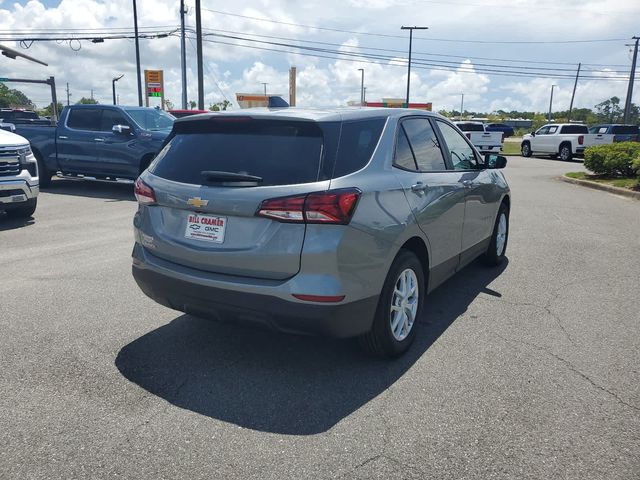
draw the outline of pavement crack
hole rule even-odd
[[[619,397],[619,395],[597,383],[586,374],[578,369],[578,368],[569,361],[544,347],[523,340],[508,338],[496,332],[493,333],[506,342],[511,344],[518,343],[529,347],[546,354],[560,362],[564,365],[571,371],[588,382],[594,387],[606,393],[615,399],[619,403],[640,412],[640,407],[637,406],[626,401]]]

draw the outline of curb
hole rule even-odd
[[[638,200],[640,200],[640,192],[633,191],[627,189],[585,180],[570,178],[563,175],[559,179],[565,182],[590,188],[603,191],[614,194],[619,195]]]

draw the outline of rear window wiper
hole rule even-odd
[[[232,184],[235,186],[251,186],[262,183],[263,179],[262,177],[246,174],[222,171],[212,171],[206,170],[201,172],[202,177],[209,183]]]

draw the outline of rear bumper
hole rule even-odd
[[[155,263],[153,256],[136,243],[133,253],[132,273],[137,284],[148,297],[163,305],[173,309],[201,317],[258,324],[283,332],[290,333],[320,335],[342,338],[360,335],[370,330],[377,305],[377,296],[351,302],[325,305],[321,304],[285,300],[268,292],[273,290],[274,285],[262,288],[258,281],[251,285],[252,292],[247,291],[249,279],[239,279],[235,289],[233,281],[226,281],[222,287],[217,280],[207,280],[206,272],[198,272],[197,281],[181,272],[168,270],[164,261],[162,266]],[[287,291],[286,281],[274,287],[282,291]]]
[[[577,147],[575,150],[575,155],[578,156],[582,156],[584,155],[585,147]]]

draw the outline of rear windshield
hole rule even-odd
[[[638,126],[628,125],[619,125],[617,126],[613,126],[612,129],[612,134],[637,135],[639,132]]]
[[[246,174],[261,177],[263,186],[309,183],[351,173],[365,166],[377,144],[384,124],[384,119],[343,123],[341,132],[339,121],[322,123],[306,121],[252,119],[248,117],[218,117],[204,120],[177,122],[167,144],[158,155],[152,168],[154,174],[173,181],[194,184],[203,184],[202,171],[220,171]]]
[[[0,112],[0,118],[9,119],[33,119],[37,120],[39,117],[35,112],[29,111],[6,111],[4,112]]]
[[[466,123],[461,123],[456,125],[464,132],[484,132],[484,126],[480,124]]]
[[[588,127],[584,125],[566,125],[561,127],[561,134],[584,134],[588,133]]]

